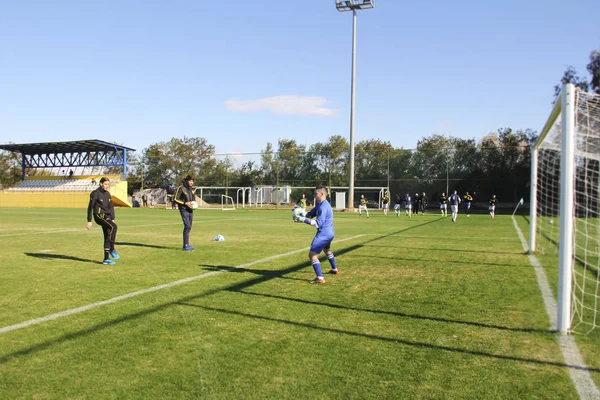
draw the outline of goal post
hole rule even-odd
[[[233,197],[225,195],[221,195],[221,210],[226,211],[233,211],[236,209]]]
[[[572,84],[565,84],[557,101],[532,150],[531,161],[531,192],[529,252],[537,251],[547,254],[557,254],[558,274],[557,329],[564,334],[571,332],[588,332],[600,326],[600,277],[599,250],[600,232],[598,199],[600,182],[600,96],[581,91]]]

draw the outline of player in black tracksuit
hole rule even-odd
[[[115,216],[114,205],[109,191],[110,185],[110,180],[104,177],[100,179],[100,187],[91,192],[87,213],[87,220],[86,227],[89,231],[92,226],[92,217],[96,223],[102,227],[104,238],[104,253],[103,264],[116,264],[110,258],[116,259],[120,258],[114,247],[117,233],[117,225],[114,220]]]
[[[193,214],[192,201],[195,201],[195,191],[193,187],[194,180],[193,176],[189,175],[183,179],[183,184],[177,187],[174,197],[175,202],[178,206],[184,226],[183,233],[183,251],[192,251],[195,249],[189,245],[189,234],[192,228],[193,220]]]

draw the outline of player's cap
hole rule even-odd
[[[190,175],[187,175],[184,179],[184,181],[193,181],[194,179],[194,177]]]

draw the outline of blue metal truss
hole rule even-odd
[[[0,145],[0,149],[21,153],[22,179],[25,179],[25,170],[35,168],[56,168],[89,167],[122,167],[125,180],[127,177],[127,151],[133,152],[136,150],[116,144],[97,140],[85,140],[83,141],[59,142]]]

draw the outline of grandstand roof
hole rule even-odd
[[[73,141],[61,142],[28,143],[24,144],[10,144],[0,145],[0,149],[19,152],[24,155],[45,154],[67,154],[93,152],[104,152],[120,150],[136,151],[134,149],[111,143],[95,139],[90,140]]]

